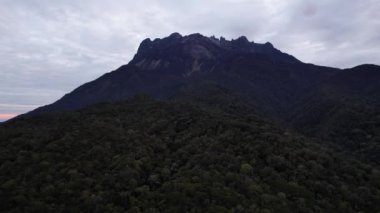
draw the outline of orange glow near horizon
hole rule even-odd
[[[0,114],[0,120],[7,120],[12,118],[18,115],[16,114]]]

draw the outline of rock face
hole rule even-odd
[[[143,58],[149,56],[158,56],[174,54],[179,54],[185,56],[190,56],[197,59],[216,59],[227,54],[248,53],[263,54],[273,59],[283,61],[294,63],[300,62],[292,56],[275,49],[272,44],[268,43],[262,44],[251,42],[244,36],[242,36],[237,39],[229,41],[222,38],[218,39],[214,37],[205,37],[199,34],[193,34],[183,37],[177,33],[172,33],[169,37],[152,41],[150,39],[146,39],[141,43],[136,56],[135,59],[142,57]]]

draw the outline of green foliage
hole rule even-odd
[[[354,156],[360,160],[380,166],[380,106],[379,101],[371,101],[353,96],[345,95],[337,92],[338,88],[325,88],[322,92],[318,93],[312,98],[304,103],[297,106],[295,112],[289,116],[289,121],[297,131],[309,136],[321,138],[321,141],[350,156]]]
[[[243,174],[250,175],[252,174],[253,169],[251,165],[247,163],[243,163],[245,164],[242,164],[240,168],[240,172]]]
[[[132,99],[126,102],[117,104],[101,104],[76,112],[42,115],[27,119],[19,119],[0,126],[0,212],[210,212],[378,212],[380,208],[380,172],[369,165],[350,159],[314,141],[283,130],[253,114],[241,115],[232,111],[216,111],[186,102],[157,102],[145,97]]]

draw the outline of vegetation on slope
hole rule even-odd
[[[236,114],[204,109],[184,101],[158,102],[145,97],[136,97],[125,102],[116,104],[102,104],[74,112],[39,115],[32,118],[19,118],[0,127],[0,211],[17,212],[210,212],[373,212],[380,211],[380,171],[359,161],[349,160],[333,151],[305,138],[283,130],[268,122],[248,114],[244,116]]]
[[[333,93],[331,89],[314,96],[307,100],[295,105],[293,113],[289,115],[288,122],[288,126],[291,126],[299,132],[309,136],[320,138],[330,145],[335,147],[339,150],[357,158],[378,166],[380,165],[380,103],[377,102],[350,97],[340,93]]]

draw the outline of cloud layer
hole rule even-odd
[[[141,40],[147,37],[153,38],[166,36],[173,32],[184,34],[198,32],[209,36],[213,35],[233,38],[243,35],[256,42],[270,41],[278,48],[295,56],[305,62],[344,68],[364,63],[380,64],[380,2],[376,0],[322,0],[318,1],[308,0],[211,0],[207,1],[143,0],[135,1],[115,0],[111,1],[91,0],[78,1],[74,0],[38,0],[34,1],[20,0],[0,0],[0,57],[0,121],[2,114],[19,114],[30,110],[38,106],[50,103],[81,84],[91,80],[128,62],[133,56]]]

